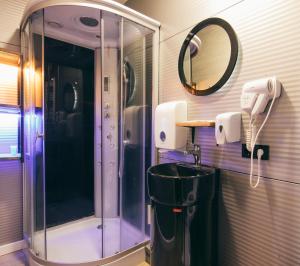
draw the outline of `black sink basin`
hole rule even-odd
[[[195,204],[203,199],[212,199],[214,195],[215,179],[215,170],[211,168],[195,166],[196,165],[177,163],[167,163],[150,167],[148,170],[148,179],[149,193],[151,200],[165,205],[176,206],[189,206]]]

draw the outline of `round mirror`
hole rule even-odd
[[[66,112],[71,113],[76,111],[78,107],[78,82],[74,81],[72,84],[68,82],[64,85],[64,108]]]
[[[220,89],[226,82],[232,73],[235,66],[238,54],[238,41],[235,33],[231,26],[225,20],[218,18],[210,18],[201,22],[194,27],[185,39],[180,52],[178,64],[179,77],[184,87],[193,95],[208,95]]]

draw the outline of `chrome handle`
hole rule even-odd
[[[119,168],[119,178],[121,179],[123,175],[124,167],[124,147],[123,147],[120,149],[120,153],[121,157],[120,155]],[[121,146],[125,145],[121,142]]]
[[[36,137],[35,141],[38,141],[36,140],[40,139],[44,138],[44,134],[39,132],[36,132]]]

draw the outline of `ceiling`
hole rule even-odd
[[[100,24],[91,27],[82,24],[80,18],[85,17],[94,19],[99,22],[100,18],[100,14],[99,10],[88,7],[78,6],[52,6],[44,9],[44,24],[42,13],[35,13],[32,23],[33,31],[40,34],[44,28],[45,36],[81,46],[94,49],[100,47],[101,43],[101,29]],[[109,12],[103,12],[102,16],[104,25],[103,39],[105,47],[118,48],[120,44],[120,16]],[[129,20],[125,19],[124,22],[124,37],[123,41],[125,46],[132,43],[149,33],[149,30]]]

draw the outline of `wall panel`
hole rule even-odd
[[[23,217],[22,219],[23,201],[22,167],[19,160],[0,160],[0,246],[6,244],[21,240],[23,239]],[[19,52],[20,48],[19,27],[25,6],[29,0],[0,0],[0,49],[3,49],[14,52]],[[8,77],[2,77],[2,83],[5,82],[0,88],[0,97],[3,103],[17,105],[18,103],[18,94],[15,88],[16,84],[11,80],[3,80]],[[7,132],[2,131],[0,135],[7,135]],[[15,136],[9,136],[12,140]],[[1,149],[6,148],[2,145]],[[6,144],[12,144],[10,141]],[[11,131],[8,132],[11,135]]]
[[[214,119],[218,113],[230,111],[240,111],[240,97],[243,84],[250,80],[275,75],[282,81],[284,88],[281,98],[276,104],[259,142],[270,145],[270,161],[262,162],[262,172],[264,176],[258,188],[254,190],[249,187],[249,159],[241,159],[241,147],[239,143],[216,147],[213,128],[205,128],[196,130],[196,142],[201,144],[203,163],[222,168],[221,177],[219,230],[220,244],[220,265],[239,266],[282,266],[300,265],[300,204],[298,199],[300,191],[300,153],[298,149],[300,145],[300,90],[300,51],[300,2],[291,0],[248,0],[231,2],[223,1],[223,5],[214,1],[191,1],[129,0],[128,5],[162,22],[161,31],[159,78],[160,95],[160,103],[175,100],[184,99],[188,101],[188,119]],[[184,38],[196,23],[211,16],[218,16],[228,21],[236,31],[239,41],[239,55],[236,67],[231,77],[221,90],[209,96],[203,97],[196,97],[187,93],[180,83],[177,70],[179,52]],[[193,161],[192,156],[185,156],[179,152],[162,152],[160,156],[160,162]],[[243,140],[248,118],[243,114]],[[214,2],[217,6],[211,8],[207,7]],[[256,162],[254,168],[256,173]]]
[[[249,187],[249,182],[248,175],[240,174],[229,171],[222,171],[220,198],[219,228],[220,236],[220,257],[219,265],[250,266],[254,265],[258,266],[277,265],[287,266],[300,265],[300,255],[299,251],[300,247],[300,204],[299,200],[300,186],[286,182],[264,178],[261,183],[258,189],[254,190]]]
[[[19,27],[25,7],[28,1],[29,0],[0,0],[0,33],[1,31],[0,38],[0,48],[8,49],[14,51],[19,51],[20,42],[19,33]]]
[[[7,244],[13,242],[18,241],[23,239],[23,229],[22,208],[23,204],[22,202],[23,198],[22,169],[21,164],[19,160],[0,160],[0,245]]]
[[[178,0],[150,0],[152,1],[144,0],[129,0],[126,5],[142,13],[160,21],[162,25],[161,32],[161,42],[175,35],[179,32],[183,31],[197,24],[201,20],[205,19],[207,15],[216,15],[221,11],[226,9],[243,0],[190,0],[186,1]]]
[[[160,102],[182,99],[186,99],[189,104],[188,119],[214,119],[218,113],[230,111],[240,111],[240,97],[243,84],[250,80],[275,75],[282,81],[284,88],[281,98],[275,105],[272,113],[259,141],[264,144],[270,145],[271,153],[271,160],[262,162],[263,176],[300,183],[300,178],[298,174],[300,170],[300,165],[296,163],[300,158],[300,154],[297,149],[300,145],[298,137],[300,133],[300,94],[298,89],[300,85],[300,55],[298,51],[300,46],[300,32],[297,25],[300,25],[300,3],[293,1],[262,1],[258,6],[255,1],[247,0],[239,3],[219,13],[218,16],[227,20],[234,28],[238,36],[240,49],[237,65],[231,77],[221,90],[209,96],[203,97],[196,97],[187,93],[180,83],[177,71],[177,62],[181,44],[191,28],[179,33],[165,41],[161,42],[160,53]],[[216,147],[213,129],[199,129],[197,133],[197,142],[201,143],[204,162],[221,168],[244,172],[249,172],[250,160],[241,158],[241,144],[232,144]],[[243,119],[243,135],[249,120],[244,114]]]

